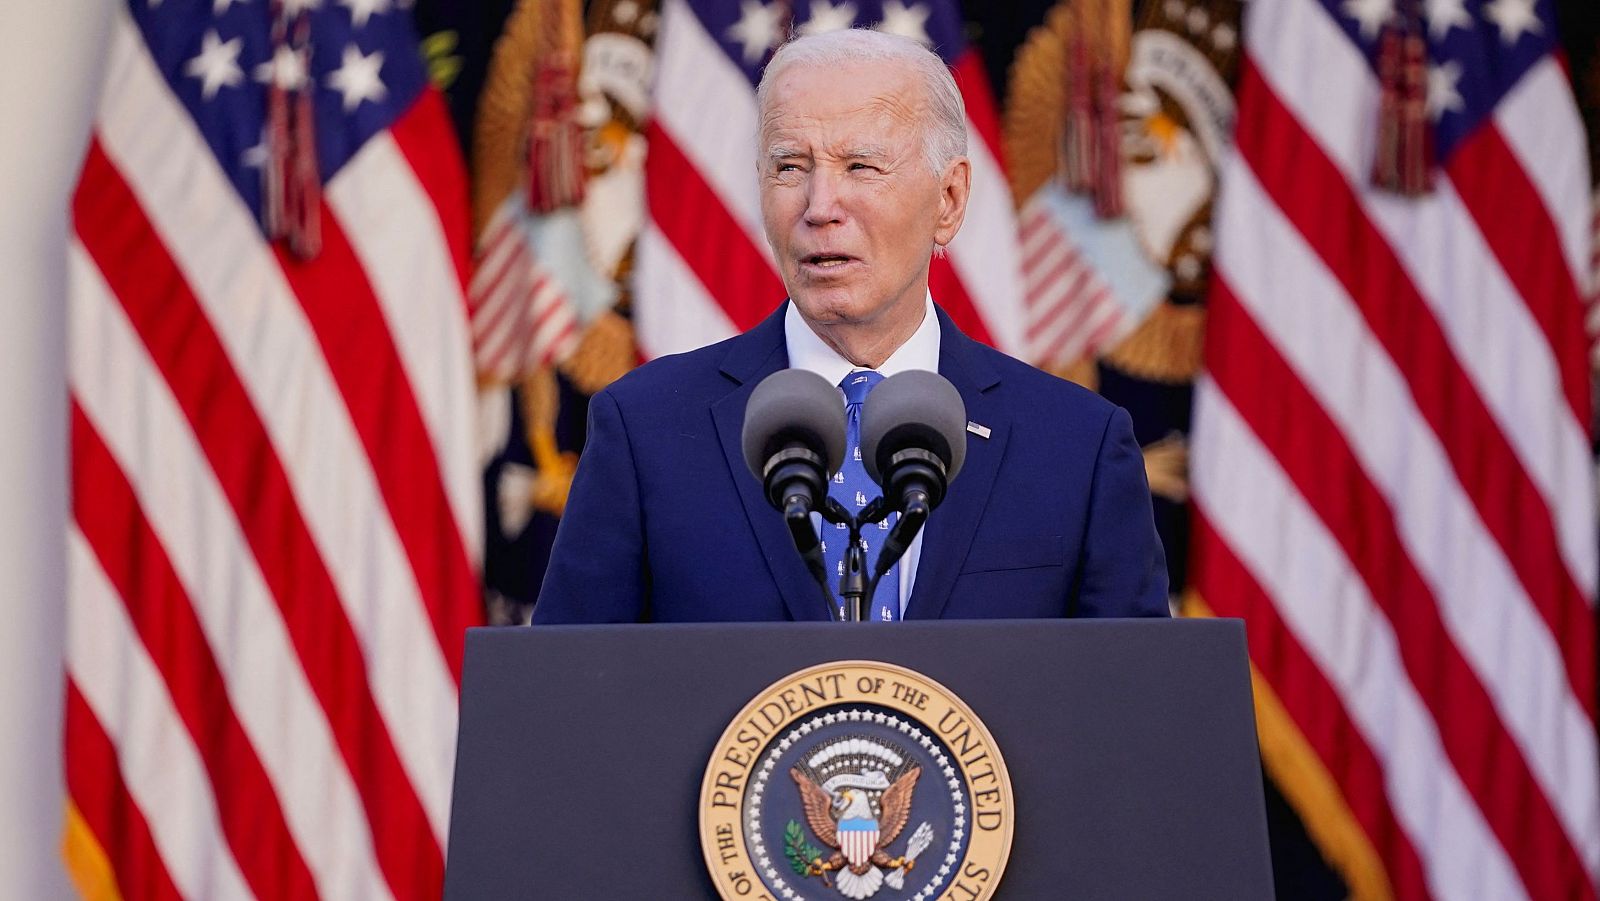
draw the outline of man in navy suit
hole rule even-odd
[[[790,298],[754,330],[716,345],[647,363],[592,398],[588,436],[534,615],[534,623],[826,619],[829,611],[782,521],[743,462],[740,437],[747,397],[764,377],[785,367],[809,368],[837,385],[857,370],[936,369],[959,389],[970,421],[966,463],[897,571],[900,616],[911,619],[1167,615],[1167,579],[1139,449],[1127,413],[1087,390],[1055,378],[963,336],[927,293],[930,257],[954,238],[964,218],[970,182],[961,94],[939,58],[912,41],[868,31],[845,31],[797,39],[775,54],[758,89],[761,206],[765,230]]]

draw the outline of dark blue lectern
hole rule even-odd
[[[1009,770],[1015,804],[1012,850],[994,898],[1006,899],[1266,899],[1273,894],[1243,624],[1230,620],[1038,621],[590,626],[477,629],[468,634],[445,893],[448,899],[715,899],[701,850],[697,814],[702,778],[719,737],[741,708],[773,682],[811,665],[840,660],[875,660],[915,670],[957,694],[986,725]],[[897,897],[885,888],[876,901]]]

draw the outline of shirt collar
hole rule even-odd
[[[836,386],[841,383],[847,374],[857,368],[822,341],[805,321],[791,299],[785,314],[785,339],[790,367],[808,370],[820,375]],[[910,370],[938,371],[940,340],[940,327],[930,293],[926,297],[924,317],[917,330],[876,371],[886,377]]]

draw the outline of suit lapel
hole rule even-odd
[[[788,366],[784,337],[785,304],[753,330],[732,341],[721,370],[737,387],[712,406],[712,413],[725,458],[749,523],[792,620],[822,620],[828,616],[820,593],[799,555],[781,515],[767,502],[760,482],[750,473],[743,459],[741,438],[746,404],[756,385],[767,376]]]
[[[957,574],[964,562],[989,499],[1009,433],[1009,420],[1000,402],[988,391],[1000,382],[999,376],[980,354],[976,342],[960,333],[941,309],[939,313],[941,329],[940,372],[956,387],[964,402],[967,420],[990,428],[987,439],[967,432],[967,456],[943,503],[930,515],[924,534],[913,590],[906,609],[906,619],[939,619],[949,601]]]

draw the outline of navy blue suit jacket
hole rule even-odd
[[[658,359],[630,373],[591,398],[587,439],[533,617],[535,623],[819,620],[828,617],[822,594],[798,555],[783,521],[743,462],[739,443],[747,398],[763,377],[788,366],[782,305],[778,311],[744,335],[692,352]],[[1167,577],[1140,454],[1127,413],[1100,397],[966,338],[941,310],[940,372],[960,390],[969,419],[991,429],[987,439],[969,432],[966,463],[927,525],[906,619],[1167,615]]]

